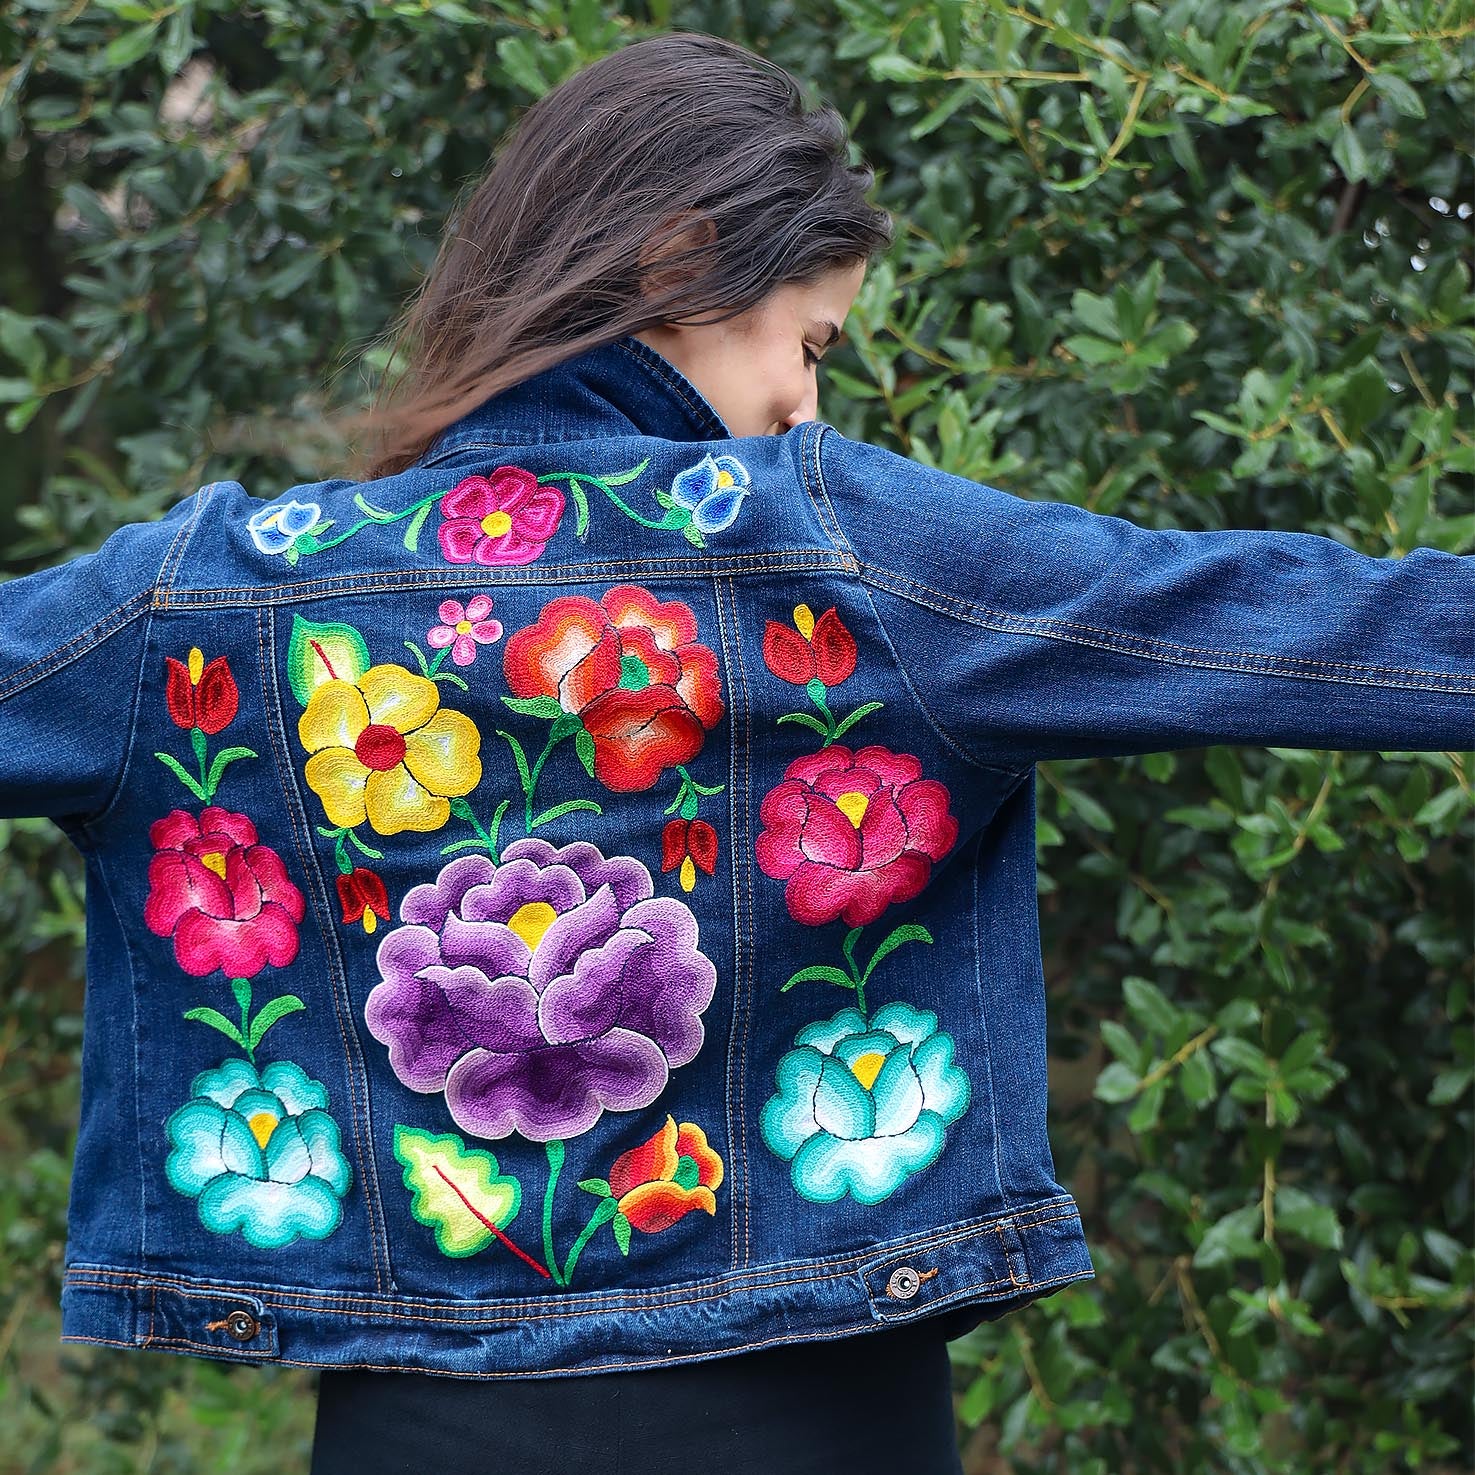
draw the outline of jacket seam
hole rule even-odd
[[[1475,680],[1446,672],[1276,655],[1252,651],[1192,647],[1050,617],[1015,616],[948,595],[906,575],[872,565],[862,568],[861,579],[924,608],[997,633],[1039,636],[1170,664],[1348,684],[1475,694]],[[1446,686],[1379,678],[1404,675],[1424,677],[1453,684]],[[1200,656],[1230,657],[1234,660],[1202,660]],[[1136,648],[1155,645],[1161,650]]]
[[[646,555],[636,558],[584,563],[540,564],[523,568],[478,568],[478,584],[521,585],[579,581],[634,574],[649,578],[715,577],[727,574],[761,574],[803,567],[837,568],[854,574],[858,567],[855,561],[821,549],[795,548],[756,554],[699,557]],[[170,608],[201,607],[219,604],[283,603],[364,589],[373,590],[465,585],[466,571],[459,567],[421,570],[369,570],[266,586],[255,584],[172,591],[168,602]]]
[[[868,1298],[872,1294],[869,1276],[898,1256],[882,1257],[882,1264],[871,1265],[877,1258],[864,1256],[849,1264],[821,1269],[812,1274],[793,1274],[740,1286],[725,1286],[720,1282],[705,1282],[695,1288],[702,1293],[653,1302],[624,1301],[584,1308],[557,1307],[544,1311],[527,1310],[532,1301],[502,1310],[444,1316],[431,1310],[412,1311],[404,1301],[353,1312],[345,1302],[328,1301],[324,1304],[303,1304],[300,1297],[278,1298],[253,1286],[247,1289],[189,1285],[162,1277],[138,1276],[115,1279],[86,1279],[74,1275],[65,1280],[65,1288],[116,1291],[129,1282],[144,1282],[153,1298],[163,1290],[193,1301],[218,1301],[237,1295],[252,1297],[272,1311],[299,1311],[359,1317],[370,1322],[406,1322],[466,1329],[533,1322],[570,1322],[589,1316],[617,1316],[622,1313],[654,1313],[731,1297],[859,1276]],[[968,1235],[955,1235],[907,1250],[907,1257],[918,1257],[930,1249],[946,1249],[960,1240],[993,1236],[1003,1242],[1002,1228],[990,1223]],[[1078,1218],[1078,1214],[1060,1214],[1025,1224],[1027,1230]],[[1035,1286],[1035,1279],[1016,1280],[1012,1273],[993,1285]]]
[[[345,1310],[354,1303],[367,1303],[371,1308],[422,1307],[427,1315],[416,1318],[458,1324],[468,1320],[522,1318],[532,1306],[562,1315],[588,1305],[590,1314],[602,1311],[659,1309],[665,1305],[688,1304],[693,1299],[682,1290],[710,1290],[721,1296],[834,1276],[790,1273],[799,1267],[778,1265],[772,1271],[752,1271],[645,1291],[602,1292],[578,1297],[502,1297],[504,1308],[487,1314],[484,1303],[459,1303],[419,1298],[312,1291],[294,1287],[206,1280],[82,1262],[64,1268],[63,1286],[78,1284],[112,1285],[140,1281],[199,1296],[253,1295],[271,1306]],[[1018,1209],[938,1229],[827,1260],[812,1262],[813,1270],[852,1273],[869,1264],[901,1258],[984,1234],[997,1233],[999,1221],[1008,1220],[1021,1229],[1081,1218],[1073,1197],[1067,1193]],[[442,1316],[437,1313],[448,1307],[456,1314]]]
[[[376,1292],[394,1285],[370,1115],[371,1104],[363,1058],[359,1046],[341,944],[333,922],[330,896],[312,837],[313,830],[298,782],[297,768],[292,762],[275,659],[277,635],[274,609],[257,610],[258,657],[265,723],[274,754],[293,845],[310,895],[314,919],[323,950],[335,1020],[338,1030],[359,1183],[364,1201]]]
[[[145,589],[119,604],[69,641],[44,655],[35,658],[0,681],[0,703],[9,700],[24,690],[69,665],[124,629],[142,615],[148,615],[152,589]]]
[[[845,536],[825,486],[821,461],[821,448],[828,425],[821,425],[819,432],[813,437],[813,469],[820,496],[816,498],[809,486],[809,457],[802,464],[806,488],[823,523],[824,517],[821,507],[827,508],[838,536],[857,563],[856,581],[865,598],[907,691],[928,723],[941,740],[964,761],[985,772],[1016,777],[1029,767],[1011,767],[986,762],[977,756],[942,724],[922,694],[902,657],[877,603],[867,586],[865,577],[866,565],[855,553],[853,546]],[[842,551],[838,542],[835,551]]]

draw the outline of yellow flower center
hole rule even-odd
[[[689,855],[683,859],[679,872],[679,879],[683,890],[689,893],[694,889],[696,874],[693,858]]]
[[[464,619],[455,624],[454,628],[457,634],[465,635],[471,633],[472,629],[472,622]]]
[[[192,685],[198,685],[203,671],[204,659],[202,652],[198,647],[191,647],[188,658],[188,667],[189,677]]]
[[[849,1064],[853,1074],[867,1090],[871,1088],[886,1058],[885,1053],[873,1051],[859,1056]]]
[[[542,900],[523,904],[514,913],[507,924],[528,946],[534,952],[547,931],[556,919],[557,914],[552,905]]]
[[[376,931],[377,921],[376,913],[371,908],[366,906],[361,920],[366,934],[372,934]]]
[[[867,811],[869,801],[868,796],[860,792],[853,791],[840,794],[833,802],[858,831]]]
[[[481,528],[489,537],[501,537],[510,531],[512,525],[510,516],[504,511],[499,510],[489,514],[481,520]]]
[[[274,1114],[265,1109],[252,1114],[248,1119],[248,1125],[259,1146],[264,1150],[279,1120]]]
[[[807,641],[812,638],[815,622],[813,614],[809,607],[803,603],[793,609],[793,619],[796,627],[803,638]]]
[[[224,852],[210,852],[199,855],[200,862],[221,878],[225,880],[226,872],[226,861]]]
[[[716,484],[717,488],[723,488],[731,486],[735,484],[735,479],[731,472],[724,469],[718,472]]]

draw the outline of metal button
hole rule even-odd
[[[887,1283],[888,1295],[907,1300],[916,1294],[920,1286],[921,1278],[916,1270],[907,1264],[893,1271]]]
[[[230,1312],[225,1319],[225,1328],[231,1336],[243,1342],[253,1339],[260,1331],[260,1324],[257,1318],[247,1310],[237,1309]]]

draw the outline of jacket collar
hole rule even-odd
[[[545,443],[627,434],[644,434],[674,440],[728,439],[733,435],[711,404],[668,359],[631,334],[567,359],[493,396],[441,431],[419,462],[425,465],[452,451],[483,445]]]

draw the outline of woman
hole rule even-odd
[[[815,372],[890,231],[832,111],[804,114],[788,74],[710,36],[670,35],[625,47],[531,107],[463,209],[403,326],[404,365],[377,417],[367,482],[325,480],[266,501],[215,482],[155,524],[125,527],[96,555],[0,588],[0,813],[49,813],[89,858],[89,1014],[63,1305],[63,1339],[322,1368],[313,1471],[640,1469],[957,1471],[945,1339],[1093,1274],[1078,1213],[1049,1156],[1034,862],[1034,763],[1225,742],[1433,749],[1467,745],[1475,669],[1454,617],[1475,597],[1470,562],[1428,548],[1380,561],[1308,534],[1153,532],[1067,504],[1028,501],[848,439],[818,420]]]

